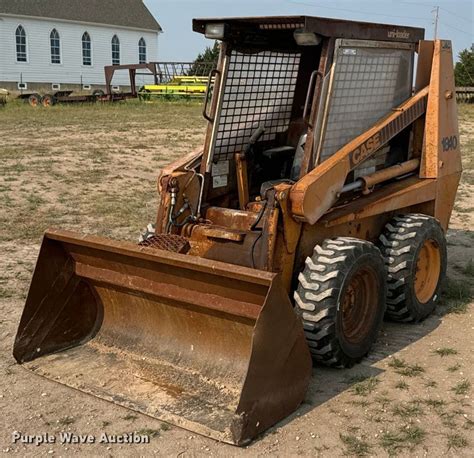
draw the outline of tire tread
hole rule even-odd
[[[380,258],[381,265],[383,264],[380,252],[376,246],[369,242],[349,237],[339,237],[333,239],[329,239],[314,248],[313,256],[306,259],[304,271],[299,274],[299,284],[294,294],[296,311],[302,318],[305,335],[314,361],[325,365],[337,367],[349,367],[362,358],[354,359],[345,354],[340,346],[336,332],[336,320],[338,312],[338,304],[341,287],[355,259],[364,254],[371,253]]]

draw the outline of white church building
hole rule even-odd
[[[104,86],[104,66],[114,64],[131,64],[158,61],[158,37],[162,30],[159,24],[141,0],[0,0],[0,86],[10,90],[35,91],[49,91],[69,89],[83,89],[88,90]],[[114,85],[128,85],[128,73],[119,71],[114,79]]]

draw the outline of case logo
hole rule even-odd
[[[354,167],[363,161],[373,153],[381,147],[381,143],[380,132],[371,137],[363,144],[352,153],[350,157],[351,167]]]

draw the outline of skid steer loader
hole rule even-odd
[[[370,351],[384,316],[399,321],[421,321],[435,308],[446,267],[446,232],[461,172],[451,42],[442,40],[425,41],[423,29],[298,16],[194,20],[194,30],[221,42],[219,63],[210,75],[204,115],[208,122],[204,147],[164,169],[158,181],[160,201],[154,230],[138,245],[51,229],[46,231],[13,350],[16,360],[35,372],[69,386],[222,441],[242,445],[293,412],[304,399],[314,362],[337,367],[350,367]]]

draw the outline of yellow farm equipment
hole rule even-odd
[[[0,88],[0,106],[2,106],[6,105],[8,99],[9,93],[6,89],[4,89]]]
[[[167,84],[151,85],[145,85],[140,89],[139,96],[142,100],[149,100],[155,97],[204,97],[206,93],[207,84],[196,84],[176,82],[173,81]]]
[[[207,90],[208,77],[192,76],[175,76],[172,80],[167,83],[163,83],[154,85],[144,85],[139,92],[139,99],[147,101],[156,98],[204,98],[206,94]]]

